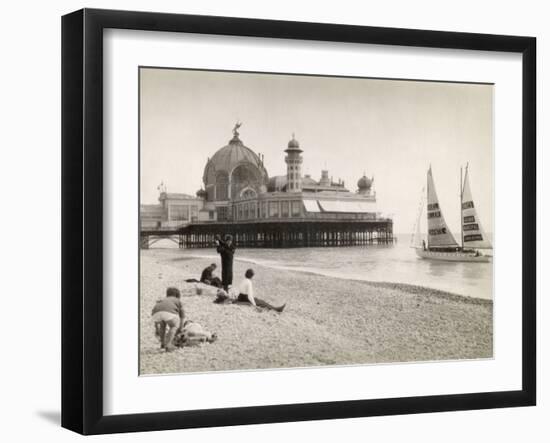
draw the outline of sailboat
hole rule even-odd
[[[437,197],[431,166],[427,174],[427,220],[428,227],[427,244],[423,239],[421,243],[420,222],[424,207],[420,206],[414,238],[417,242],[413,246],[416,250],[417,255],[422,258],[445,261],[464,262],[489,262],[491,257],[483,254],[480,250],[485,249],[492,249],[492,245],[488,240],[480,221],[473,201],[468,174],[468,165],[466,168],[463,180],[461,167],[460,193],[461,215],[461,244],[459,245],[447,225]]]

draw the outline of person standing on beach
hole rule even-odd
[[[220,236],[216,236],[217,246],[217,252],[220,254],[222,266],[222,285],[224,290],[228,291],[228,287],[232,285],[233,277],[233,258],[236,247],[233,243],[233,239],[231,235],[227,234],[223,241]]]
[[[250,303],[251,305],[272,310],[279,312],[283,312],[286,304],[281,305],[283,306],[277,307],[273,306],[266,302],[260,299],[254,297],[254,293],[253,289],[252,280],[254,273],[253,269],[248,269],[245,274],[245,279],[240,283],[239,288],[239,293],[238,297],[236,301]]]

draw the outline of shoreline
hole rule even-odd
[[[464,295],[426,286],[412,284],[408,283],[385,281],[370,280],[345,276],[330,275],[319,270],[314,270],[267,263],[257,260],[249,258],[235,257],[234,260],[259,266],[272,269],[313,275],[323,277],[363,283],[381,288],[398,289],[411,292],[418,293],[425,291],[430,291],[431,295],[456,300],[461,300],[465,303],[470,303],[486,305],[487,304],[493,305],[493,300],[491,299]],[[218,257],[213,255],[187,254],[181,259],[214,260],[218,261]],[[171,251],[171,249],[158,249],[155,251]]]
[[[167,250],[153,249],[140,252],[141,273],[140,280],[140,374],[157,374],[310,367],[315,366],[344,366],[366,364],[493,358],[492,318],[494,302],[423,287],[399,283],[373,282],[325,276],[309,271],[279,269],[253,264],[256,274],[254,281],[256,296],[276,305],[288,303],[282,314],[240,305],[218,305],[213,302],[216,290],[201,284],[186,283],[185,279],[198,278],[203,268],[214,261],[212,257],[184,256]],[[163,296],[167,286],[180,287],[186,317],[199,322],[207,329],[219,335],[217,342],[167,353],[161,352],[152,332],[150,312],[155,301]],[[234,285],[238,285],[250,261],[236,258],[234,265]],[[205,289],[202,295],[196,295],[196,285]]]

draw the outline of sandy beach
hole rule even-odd
[[[184,282],[190,278],[199,278],[201,272],[212,260],[193,256],[175,249],[141,250],[140,299],[140,374],[157,374],[271,368],[361,364],[419,361],[491,358],[493,354],[493,301],[465,297],[423,287],[389,283],[375,283],[342,279],[301,272],[276,269],[234,260],[234,284],[238,284],[247,268],[253,267],[256,273],[254,280],[256,296],[275,305],[286,303],[285,311],[281,314],[244,305],[221,305],[213,303],[216,289],[199,284],[204,290],[197,296],[196,285]],[[181,291],[187,318],[200,323],[220,338],[214,343],[180,349],[172,353],[162,351],[154,335],[150,314],[154,303],[165,295],[168,286],[177,286]]]

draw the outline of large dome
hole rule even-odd
[[[210,160],[207,166],[213,167],[217,171],[223,170],[224,171],[230,172],[237,166],[244,163],[249,163],[257,167],[261,165],[261,161],[258,155],[249,148],[244,145],[237,135],[230,140],[229,144],[223,147],[216,152]]]
[[[235,128],[233,137],[229,142],[229,144],[219,149],[208,161],[204,170],[203,181],[208,194],[208,200],[225,200],[239,198],[241,191],[247,187],[251,188],[258,193],[264,191],[268,178],[267,172],[260,157],[249,148],[244,145]]]

